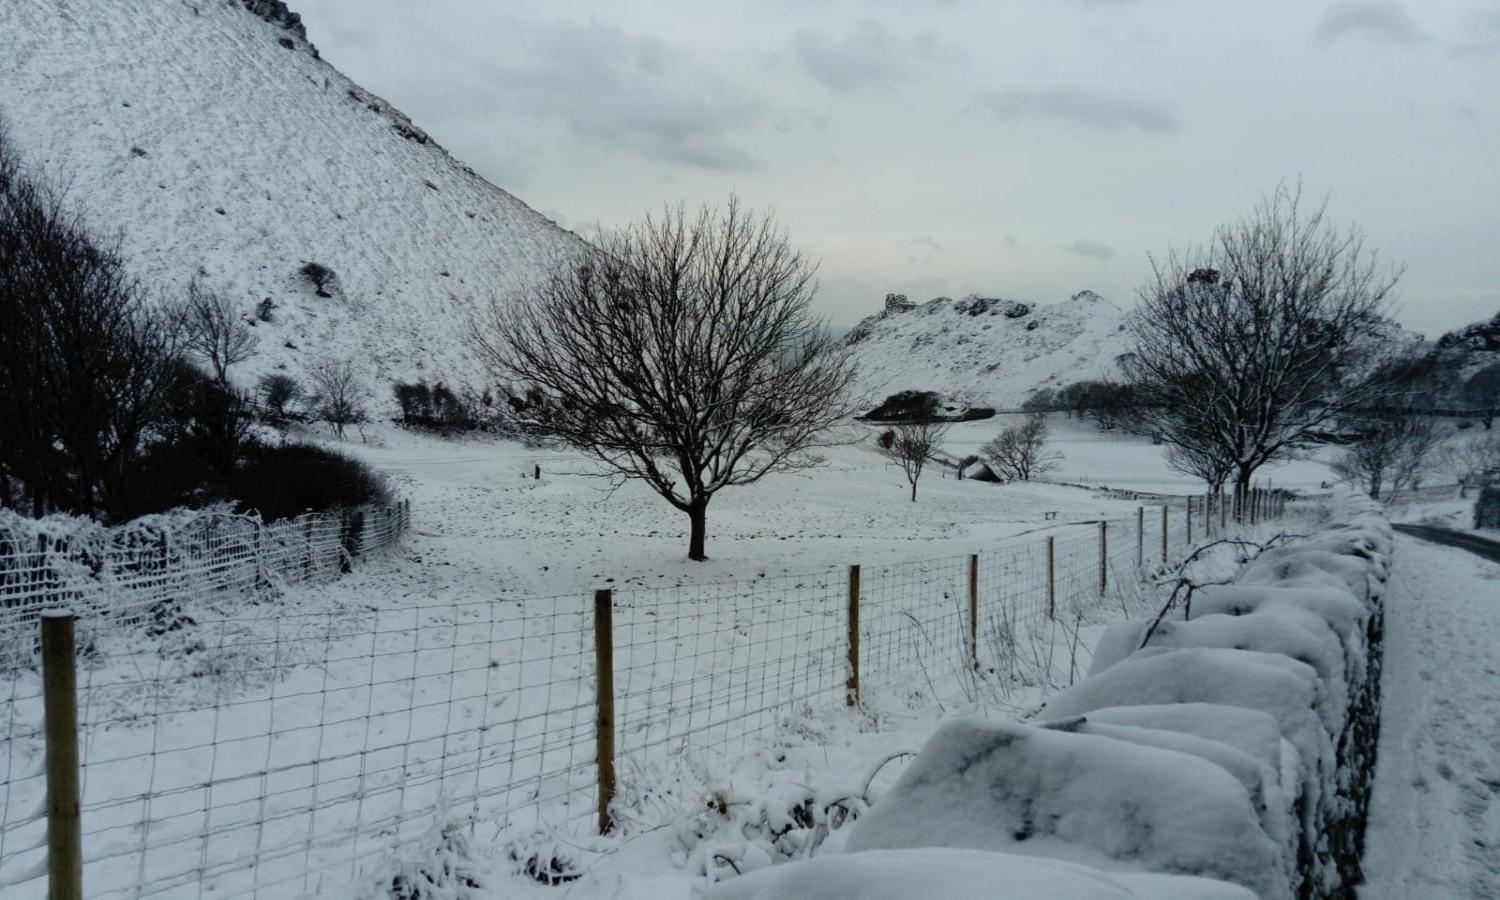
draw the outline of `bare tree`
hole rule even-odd
[[[1203,481],[1209,492],[1216,497],[1221,493],[1233,470],[1233,464],[1217,451],[1211,443],[1201,441],[1169,446],[1166,452],[1166,462],[1172,470]]]
[[[221,386],[228,386],[228,368],[248,359],[253,355],[257,339],[250,325],[236,314],[227,296],[207,286],[196,275],[189,283],[187,298],[180,313],[183,324],[183,348],[208,365],[211,373]]]
[[[511,382],[512,396],[533,398],[516,405],[522,425],[568,442],[598,460],[616,480],[642,480],[690,520],[689,559],[706,559],[706,512],[711,499],[723,488],[754,483],[769,473],[821,463],[810,451],[832,442],[830,428],[854,412],[846,396],[854,372],[848,356],[808,311],[815,292],[814,267],[792,247],[772,218],[749,213],[733,197],[723,209],[704,208],[691,217],[680,207],[645,219],[554,265],[550,278],[521,302],[494,301],[473,323],[470,338],[477,353],[494,374]]]
[[[347,425],[361,425],[365,419],[363,404],[364,393],[356,377],[352,363],[346,360],[325,360],[314,365],[308,372],[316,393],[314,405],[319,417],[333,426],[337,438],[343,440]]]
[[[911,488],[911,501],[915,502],[917,498],[917,484],[927,461],[940,449],[950,427],[948,423],[936,421],[896,423],[889,432],[892,436],[888,447],[883,439],[877,445],[884,456],[900,465]]]
[[[1494,363],[1478,370],[1465,381],[1460,392],[1460,398],[1467,408],[1473,411],[1480,417],[1485,429],[1490,430],[1497,411],[1500,407],[1500,363]]]
[[[996,474],[1008,481],[1029,481],[1033,477],[1055,469],[1062,455],[1047,450],[1048,428],[1045,417],[1034,413],[1020,423],[1005,429],[981,449],[980,454]]]
[[[1342,231],[1325,220],[1325,207],[1304,211],[1298,191],[1281,186],[1246,218],[1220,228],[1207,248],[1153,262],[1154,280],[1141,291],[1142,302],[1130,323],[1135,349],[1120,360],[1137,393],[1132,427],[1192,452],[1221,457],[1231,467],[1238,491],[1246,490],[1259,466],[1295,448],[1325,439],[1341,417],[1378,404],[1389,386],[1367,375],[1377,366],[1379,322],[1401,272],[1380,266],[1357,227]]]
[[[1430,416],[1420,414],[1394,413],[1365,419],[1358,442],[1338,456],[1331,465],[1335,474],[1356,484],[1373,498],[1378,500],[1393,501],[1405,490],[1418,486],[1421,478],[1433,462],[1432,453],[1443,436]]]
[[[1439,454],[1439,462],[1455,479],[1459,487],[1459,498],[1466,498],[1468,489],[1480,486],[1488,472],[1500,472],[1500,436],[1484,436],[1466,440],[1459,440],[1442,449]]]
[[[34,515],[57,509],[88,515],[121,513],[127,508],[126,475],[144,440],[162,416],[176,361],[177,322],[150,309],[139,285],[126,274],[117,239],[102,242],[76,212],[69,210],[59,189],[26,172],[0,128],[0,479],[10,502],[27,501]]]

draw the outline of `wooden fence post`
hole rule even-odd
[[[972,662],[975,669],[979,668],[977,639],[979,555],[971,553],[969,571],[969,625]]]
[[[1169,556],[1169,506],[1165,505],[1161,509],[1162,529],[1161,549],[1162,563],[1167,564]]]
[[[1055,576],[1055,536],[1049,535],[1047,539],[1047,615],[1049,619],[1055,619],[1056,581]]]
[[[600,834],[608,833],[614,827],[610,807],[616,793],[615,752],[612,604],[612,589],[595,590],[594,603],[594,618],[597,686],[596,745],[596,760],[598,776],[598,829]]]
[[[44,611],[41,618],[41,640],[44,696],[48,895],[53,900],[82,900],[82,876],[74,616],[68,612]]]
[[[304,534],[304,579],[309,579],[313,571],[313,532],[314,528],[313,515],[309,511],[302,514],[305,522]]]
[[[1137,565],[1139,569],[1144,566],[1144,507],[1138,506],[1137,525]]]
[[[1101,597],[1107,593],[1107,556],[1108,550],[1107,521],[1100,521],[1099,526],[1099,591]]]
[[[848,604],[847,627],[849,674],[846,686],[846,704],[852,706],[859,705],[859,647],[860,639],[859,616],[860,566],[856,564],[849,567],[848,580]]]

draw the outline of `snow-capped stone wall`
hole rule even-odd
[[[1145,622],[1119,623],[1102,639],[1090,677],[1053,696],[1033,723],[957,721],[940,729],[888,793],[852,827],[845,847],[853,852],[941,846],[1054,857],[1111,871],[1124,869],[1207,877],[1243,887],[1265,898],[1346,896],[1360,879],[1359,854],[1371,783],[1378,714],[1382,591],[1391,567],[1392,531],[1379,506],[1363,496],[1335,496],[1316,532],[1257,556],[1228,584],[1195,592],[1189,613],[1151,630]]]

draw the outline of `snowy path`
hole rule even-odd
[[[1365,898],[1500,898],[1500,566],[1465,552],[1400,537],[1392,587],[1386,599],[1382,727],[1364,861],[1367,883],[1359,892]]]

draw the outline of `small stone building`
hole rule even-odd
[[[1478,529],[1491,529],[1500,530],[1500,485],[1491,484],[1484,487],[1480,492],[1475,504],[1474,527]]]

